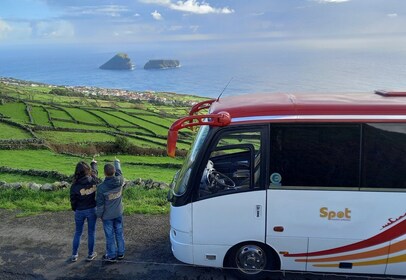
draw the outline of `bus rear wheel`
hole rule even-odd
[[[247,243],[236,246],[228,255],[227,266],[234,268],[233,271],[234,275],[241,279],[259,279],[265,277],[267,270],[275,269],[273,257],[273,254],[262,245],[254,243]]]

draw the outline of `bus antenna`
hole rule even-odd
[[[219,95],[217,99],[215,100],[218,101],[219,101],[220,98],[227,88],[233,79],[235,77],[231,77],[231,78],[226,85],[222,91]]]

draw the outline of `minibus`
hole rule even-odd
[[[294,94],[276,93],[233,96],[204,101],[193,106],[189,115],[174,122],[168,133],[168,156],[175,156],[177,139],[183,137],[179,129],[199,127],[194,141],[181,169],[174,177],[168,199],[171,203],[170,216],[170,240],[174,256],[184,263],[213,267],[230,267],[244,279],[256,279],[270,271],[288,270],[292,271],[400,275],[406,275],[406,92],[377,91],[368,93],[337,94],[321,93]]]

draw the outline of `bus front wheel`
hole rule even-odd
[[[245,243],[236,246],[231,250],[227,256],[226,266],[233,268],[233,272],[238,278],[243,279],[256,279],[261,278],[266,276],[266,272],[273,269],[277,269],[277,265],[273,254],[270,249],[261,244],[257,243]]]

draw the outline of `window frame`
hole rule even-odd
[[[231,194],[265,190],[267,189],[267,183],[268,171],[266,167],[268,166],[268,159],[266,155],[269,153],[269,124],[252,124],[250,125],[242,125],[230,126],[217,129],[207,146],[207,149],[201,161],[197,171],[195,174],[198,179],[193,182],[193,187],[194,191],[192,197],[192,202],[198,201]],[[210,194],[203,197],[199,197],[199,187],[201,179],[203,175],[204,168],[205,168],[212,152],[215,151],[220,140],[223,135],[233,133],[236,132],[259,132],[260,134],[261,147],[260,154],[261,159],[260,166],[261,171],[258,183],[259,187],[256,188],[252,185],[248,188],[232,190]],[[253,172],[253,166],[254,162],[252,161],[250,165],[251,172]],[[251,175],[250,182],[252,184],[254,179],[254,175]]]

